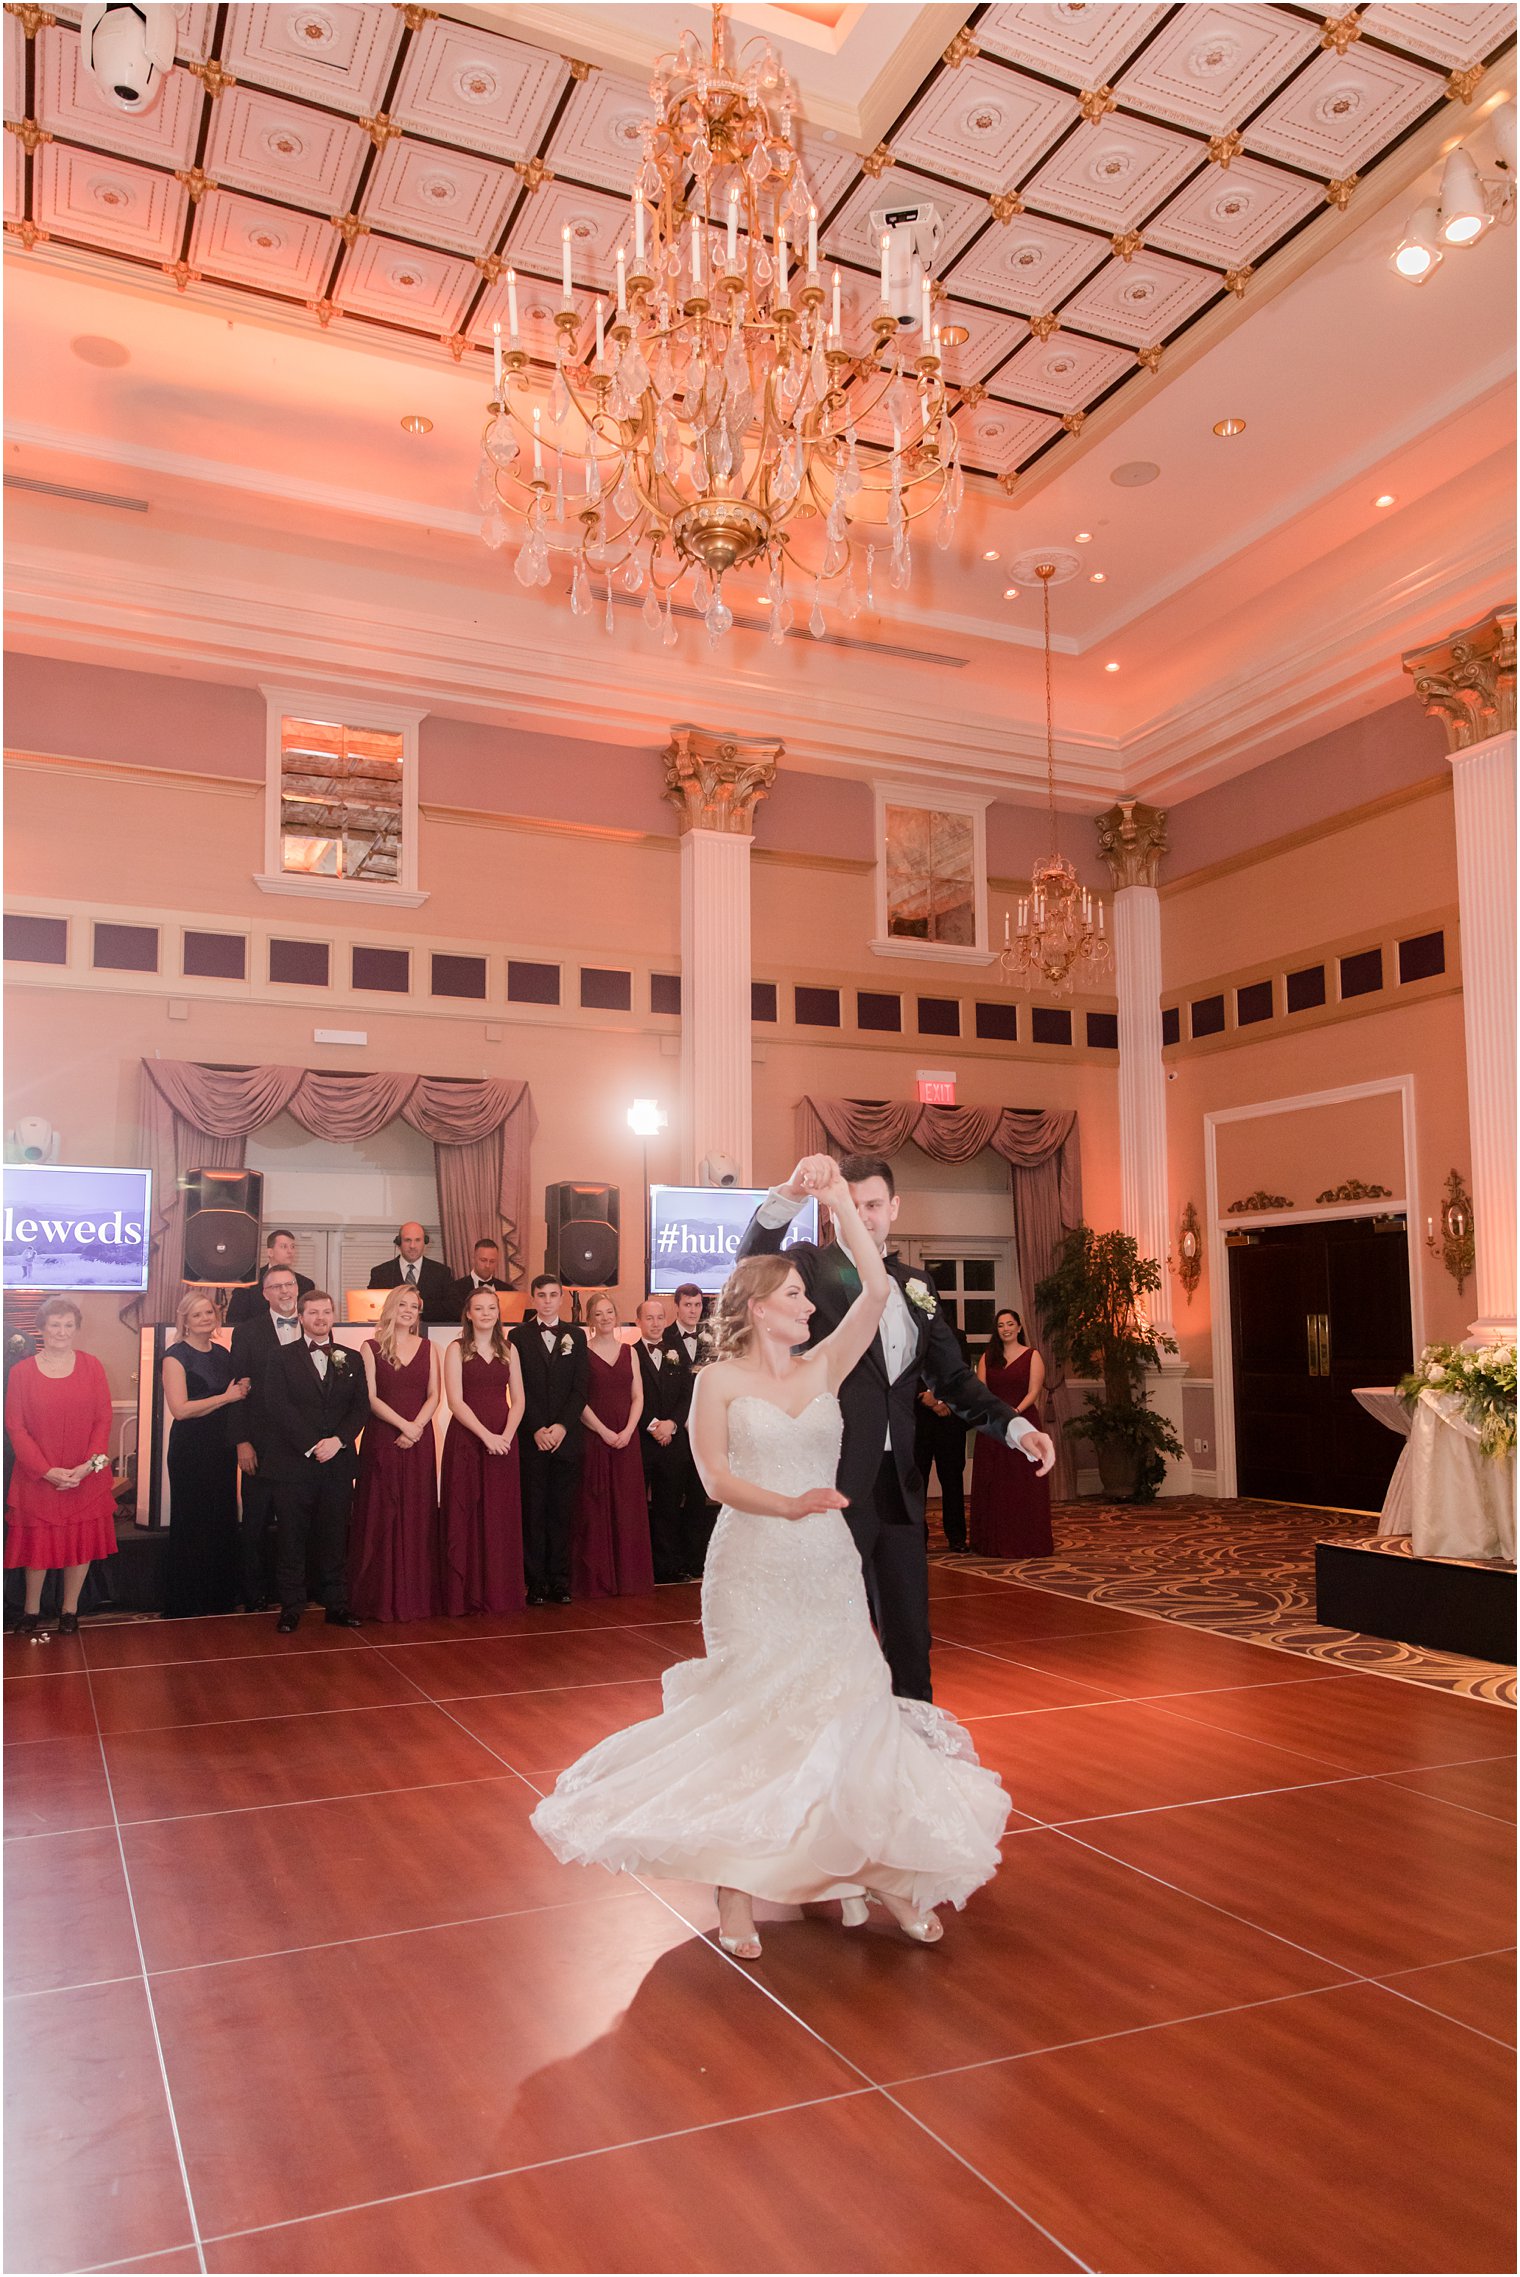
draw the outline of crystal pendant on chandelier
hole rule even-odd
[[[751,38],[736,56],[724,6],[715,6],[709,47],[691,30],[655,66],[627,230],[589,322],[573,298],[575,241],[565,226],[553,367],[535,367],[519,331],[516,274],[505,272],[507,328],[495,326],[494,381],[475,501],[494,537],[496,504],[529,524],[516,575],[526,585],[545,585],[549,552],[569,557],[572,608],[587,614],[586,565],[632,559],[667,604],[661,625],[670,639],[669,594],[677,587],[718,639],[734,619],[719,582],[736,571],[773,579],[783,557],[813,586],[812,632],[827,601],[849,616],[874,605],[869,550],[884,545],[895,591],[912,579],[911,524],[928,513],[937,543],[948,544],[963,486],[953,414],[963,397],[945,378],[936,327],[928,331],[933,285],[914,271],[910,302],[925,313],[905,328],[885,297],[866,321],[819,266],[818,221],[793,125],[797,105],[783,62],[765,39]],[[802,553],[795,544],[805,521],[816,524]],[[787,630],[779,608],[772,613],[772,639]]]
[[[1059,996],[1071,993],[1078,977],[1094,983],[1112,970],[1112,956],[1102,901],[1081,885],[1073,865],[1059,853],[1055,784],[1052,656],[1050,622],[1050,582],[1057,572],[1054,562],[1036,563],[1035,573],[1042,583],[1047,777],[1051,841],[1049,854],[1032,867],[1029,895],[1020,899],[1016,932],[1005,913],[1005,939],[1000,961],[1006,981]]]

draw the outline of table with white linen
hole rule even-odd
[[[1515,1459],[1513,1453],[1498,1459],[1484,1453],[1477,1433],[1466,1420],[1454,1395],[1422,1391],[1411,1413],[1390,1387],[1358,1389],[1354,1396],[1367,1411],[1408,1438],[1387,1490],[1378,1531],[1382,1536],[1408,1536],[1414,1556],[1515,1561]]]

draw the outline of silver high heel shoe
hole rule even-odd
[[[733,1938],[725,1934],[720,1925],[717,1940],[721,1948],[732,1957],[745,1961],[759,1960],[762,1953],[761,1941],[753,1929],[748,1937]],[[718,1887],[714,1889],[715,1904],[719,1904],[722,1892]]]
[[[936,1945],[944,1936],[944,1926],[932,1910],[908,1923],[899,1920],[883,1897],[876,1892],[866,1891],[861,1896],[843,1899],[841,1914],[842,1926],[852,1928],[864,1925],[868,1920],[870,1907],[874,1905],[885,1911],[904,1935],[923,1945]]]

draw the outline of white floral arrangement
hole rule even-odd
[[[1517,1360],[1515,1342],[1499,1342],[1472,1349],[1450,1344],[1430,1344],[1423,1351],[1415,1369],[1400,1383],[1400,1395],[1411,1411],[1424,1393],[1432,1394],[1436,1401],[1452,1400],[1487,1455],[1497,1460],[1515,1452],[1517,1433]]]
[[[904,1292],[910,1302],[928,1318],[932,1318],[938,1309],[938,1296],[921,1277],[913,1276],[904,1283]]]

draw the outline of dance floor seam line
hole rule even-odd
[[[199,2269],[205,2273],[207,2265],[156,2006],[154,2002],[119,1811],[90,1672],[87,1664],[85,1672],[115,1837],[117,1852],[169,2129]]]
[[[1214,1732],[1228,1731],[1229,1726],[1220,1726],[1176,1703],[1182,1701],[1203,1701],[1217,1696],[1216,1692],[1194,1692],[1149,1699],[1143,1703],[1175,1719]],[[1333,1757],[1323,1756],[1275,1740],[1257,1743],[1278,1747],[1281,1752],[1297,1756],[1306,1761],[1321,1763],[1343,1770],[1351,1767]],[[1449,1767],[1445,1765],[1428,1766],[1418,1761],[1384,1767],[1381,1775],[1393,1778],[1420,1773],[1427,1769]],[[1457,1759],[1464,1762],[1514,1760],[1514,1751],[1499,1749],[1487,1755]],[[1248,1691],[1275,1690],[1279,1687],[1236,1687]],[[1489,1703],[1472,1702],[1463,1704],[1486,1710]],[[1423,1687],[1425,1696],[1430,1697],[1429,1687]],[[1317,1686],[1321,1680],[1313,1679]]]
[[[407,1787],[366,1788],[304,1797],[272,1799],[243,1804],[220,1806],[211,1810],[168,1813],[121,1820],[123,1826],[142,1827],[280,1809],[295,1809],[324,1804],[395,1795],[424,1793],[446,1788],[494,1783],[496,1774],[484,1774],[479,1778],[427,1782]],[[519,1779],[523,1776],[509,1766],[503,1766],[506,1775]],[[91,1830],[85,1829],[57,1829],[58,1834]],[[13,1838],[28,1840],[43,1839],[38,1836]]]
[[[1062,1820],[1043,1819],[1025,1805],[1015,1806],[1050,1831],[1176,1811],[1199,1809],[1218,1804],[1257,1800],[1275,1795],[1304,1793],[1326,1787],[1371,1783],[1396,1784],[1400,1773],[1335,1771],[1334,1776],[1290,1781],[1283,1785],[1176,1799],[1117,1811],[1093,1812]],[[1469,1806],[1450,1803],[1444,1797],[1430,1795],[1425,1798],[1501,1825],[1512,1824],[1496,1813],[1483,1812]],[[1513,1760],[1507,1757],[1478,1757],[1424,1767],[1434,1770],[1464,1768],[1474,1763]]]
[[[1515,2052],[1513,2045],[1464,2018],[1452,2016],[1446,2011],[1437,2008],[1384,1977],[1371,1980],[1379,1989],[1431,2015],[1441,2017],[1447,2024],[1454,2024],[1492,2045],[1502,2048],[1512,2060]],[[1457,1957],[1461,1959],[1480,1958],[1475,1955]]]

